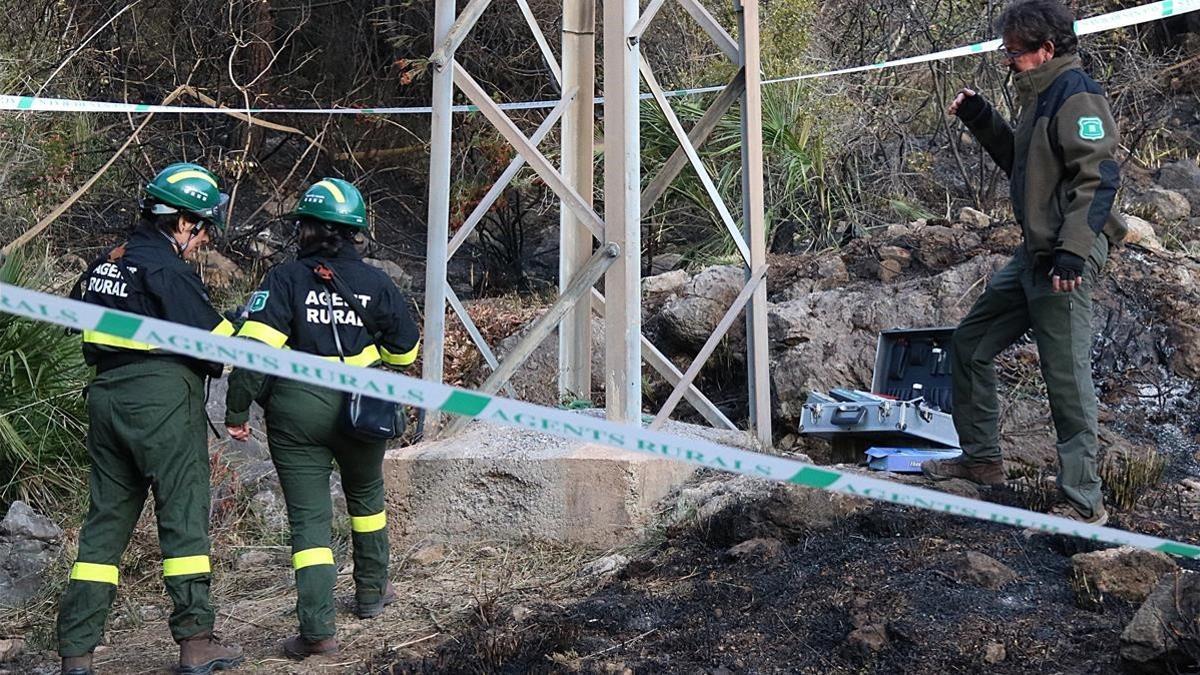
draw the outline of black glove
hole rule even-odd
[[[1082,276],[1086,259],[1064,250],[1060,250],[1055,253],[1054,263],[1050,273],[1051,277],[1058,276],[1061,281],[1072,281]]]
[[[972,122],[979,118],[989,107],[983,96],[977,94],[972,96],[966,96],[956,111],[956,116],[965,122]]]

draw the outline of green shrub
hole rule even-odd
[[[775,229],[788,223],[796,228],[796,238],[808,243],[800,248],[822,248],[835,242],[834,225],[850,216],[857,207],[855,195],[861,191],[839,168],[837,155],[831,160],[829,149],[844,146],[849,132],[840,114],[849,105],[843,93],[814,83],[794,82],[763,88],[762,106],[765,218],[767,245],[776,241]],[[688,259],[707,263],[737,259],[737,249],[694,170],[687,165],[651,212],[650,221],[661,223],[650,237],[678,246]],[[735,221],[741,221],[741,147],[740,106],[734,104],[698,153]],[[664,115],[651,100],[641,104],[641,129],[643,176],[653,176],[679,145]],[[710,102],[710,98],[672,98],[671,105],[686,129],[701,118]],[[785,242],[776,242],[784,252],[795,248]]]
[[[87,425],[83,391],[90,373],[82,358],[79,337],[56,325],[28,320],[0,312],[0,478],[0,503],[6,504],[18,498],[45,507],[82,494],[85,484],[87,460],[84,442]],[[19,255],[13,255],[0,269],[0,282],[27,287],[39,287],[47,281],[44,270],[50,266],[44,261],[38,265]]]

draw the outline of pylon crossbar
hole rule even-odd
[[[767,266],[760,267],[752,274],[751,278],[731,304],[688,368],[685,372],[652,422],[650,428],[657,429],[667,420],[684,394],[687,387],[691,385],[719,343],[729,331],[733,323],[760,284],[764,281]]]
[[[688,139],[692,148],[698,151],[707,141],[725,114],[741,97],[744,91],[744,71],[739,69],[732,79],[724,88],[688,134]],[[688,163],[688,154],[682,146],[675,150],[642,192],[641,197],[641,208],[643,218],[648,215],[654,205],[668,189],[670,185]]]
[[[471,318],[452,287],[447,284],[446,289],[447,300],[475,345],[493,372],[499,368],[499,361],[474,322]],[[517,395],[509,383],[504,383],[504,390],[511,398]]]
[[[725,416],[707,396],[692,384],[685,386],[684,396],[700,415],[714,427],[728,430],[737,431],[737,426]],[[681,382],[682,374],[672,361],[655,346],[643,334],[640,338],[642,359],[653,368],[673,387]],[[593,287],[592,292],[592,309],[602,319],[606,317],[606,303],[604,295]]]
[[[545,61],[553,76],[555,83],[562,87],[562,73],[561,68],[552,51],[533,13],[526,0],[517,0],[517,4],[529,27]]]
[[[740,53],[737,43],[704,6],[697,0],[679,0],[681,5],[709,36],[720,50],[733,62],[738,62]]]
[[[593,233],[597,239],[603,239],[604,222],[573,188],[569,187],[559,172],[516,126],[462,66],[455,62],[454,66],[454,82],[506,140],[524,157],[531,167]]]
[[[472,0],[456,18],[444,40],[438,45],[429,60],[439,70],[443,69],[454,56],[457,49],[475,25],[479,18],[489,5],[492,0]]]
[[[666,0],[651,0],[628,35],[628,39],[632,42],[640,41],[642,36]]]
[[[750,250],[734,219],[702,161],[666,98],[661,87],[657,81],[648,62],[643,58],[639,63],[641,73],[657,104],[662,111],[687,158],[737,247],[746,265],[750,265]]]
[[[518,152],[461,226],[455,233],[448,246],[448,256],[452,257],[465,241],[526,163],[525,157]],[[556,105],[529,139],[536,148],[559,121],[567,107],[576,96],[577,90],[573,90]]]
[[[538,346],[553,332],[572,306],[585,297],[615,260],[619,252],[619,246],[610,242],[597,250],[572,280],[568,287],[529,329],[506,357],[504,362],[479,386],[478,391],[485,394],[494,394],[502,384],[507,383]],[[447,429],[447,435],[452,435],[470,423],[470,417],[458,417]]]

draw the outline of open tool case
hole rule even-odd
[[[912,448],[959,448],[958,439],[951,417],[952,402],[951,339],[954,328],[927,328],[923,329],[895,329],[882,332],[878,342],[871,392],[847,389],[834,389],[827,393],[811,392],[802,410],[800,433],[830,440],[850,439],[874,446],[900,446]]]

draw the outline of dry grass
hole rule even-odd
[[[1070,586],[1075,595],[1077,607],[1091,611],[1102,611],[1104,604],[1104,594],[1087,575],[1076,569],[1071,572],[1069,579]]]
[[[1131,510],[1161,482],[1167,465],[1167,459],[1154,448],[1150,447],[1127,453],[1108,453],[1100,464],[1100,475],[1107,493],[1107,503],[1122,510]]]
[[[519,332],[539,315],[542,309],[549,304],[534,297],[521,297],[510,295],[465,302],[471,317],[486,342],[494,350],[503,339]],[[485,362],[482,356],[459,319],[454,315],[446,320],[445,349],[445,383],[455,386],[469,386],[479,383],[472,380],[472,376],[478,374]],[[420,372],[420,359],[410,368],[410,372]]]
[[[422,565],[413,557],[427,542],[393,542],[391,577],[402,597],[380,617],[364,622],[350,613],[354,594],[347,527],[335,532],[334,553],[341,566],[335,591],[340,656],[294,663],[279,655],[279,641],[295,633],[295,592],[286,533],[269,529],[251,511],[250,498],[258,486],[240,487],[238,475],[216,445],[212,470],[213,602],[218,614],[217,631],[224,637],[240,643],[248,654],[247,672],[320,673],[361,670],[371,663],[385,662],[397,654],[419,658],[470,624],[493,620],[513,605],[538,600],[585,582],[574,574],[590,555],[581,549],[552,544],[494,542],[467,546],[447,545],[441,561]],[[166,623],[172,606],[162,584],[158,544],[152,503],[147,503],[122,562],[122,583],[108,621],[105,643],[97,652],[96,665],[105,673],[167,673],[178,655]],[[24,608],[0,613],[0,636],[23,636],[26,640],[26,668],[55,665],[54,626],[57,606],[77,544],[78,525],[67,529],[62,553],[46,575],[50,581],[39,596]],[[238,558],[250,550],[267,552],[270,560],[266,564],[238,565]]]
[[[391,578],[400,591],[400,600],[374,620],[362,621],[351,614],[354,591],[346,544],[335,554],[341,565],[335,590],[340,654],[296,663],[279,655],[279,641],[295,633],[295,596],[288,546],[255,545],[237,527],[214,531],[214,571],[212,597],[218,614],[217,633],[242,645],[248,656],[243,671],[274,673],[319,673],[360,671],[369,665],[399,658],[421,658],[469,625],[492,622],[514,605],[542,600],[587,582],[574,574],[590,555],[576,548],[546,544],[497,542],[467,546],[446,545],[444,559],[424,566],[412,559],[425,542],[402,543],[393,548]],[[122,565],[123,582],[109,619],[105,643],[97,652],[96,665],[105,673],[167,673],[178,655],[166,624],[171,605],[161,583],[152,509],[146,508]],[[53,583],[27,608],[0,615],[0,634],[26,636],[28,652],[41,652],[34,661],[49,666],[55,663],[52,638],[56,604],[64,584]],[[271,562],[238,569],[237,556],[250,548],[271,552]],[[64,554],[48,574],[55,579],[65,579],[71,554]],[[72,530],[65,551],[73,551],[78,530]]]
[[[1054,483],[1051,475],[1042,470],[1033,467],[1022,466],[1014,471],[1010,472],[1010,478],[1014,479],[1010,483],[1021,508],[1036,512],[1046,512],[1058,499],[1058,490]]]

